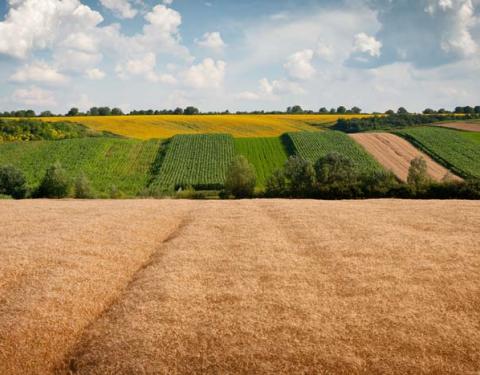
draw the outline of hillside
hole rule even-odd
[[[95,201],[0,201],[0,299],[0,374],[41,375],[213,374],[475,374],[480,371],[479,252],[480,202],[465,201],[413,201],[391,200],[330,202],[303,200],[191,201],[163,200]]]
[[[92,129],[99,131],[106,131],[128,137],[139,139],[166,139],[181,134],[198,134],[217,133],[228,134],[238,138],[251,137],[275,137],[287,132],[304,131],[316,131],[315,126],[327,126],[332,125],[340,118],[353,118],[366,117],[370,115],[290,115],[284,114],[282,115],[164,115],[140,116],[110,116],[60,117],[44,118],[43,121],[71,121],[85,125]]]
[[[89,179],[97,192],[108,194],[112,188],[128,195],[135,195],[141,192],[146,186],[150,178],[150,168],[157,156],[161,145],[161,141],[152,141],[144,142],[133,140],[110,138],[85,138],[56,141],[42,141],[0,144],[0,165],[11,164],[20,168],[26,175],[28,183],[32,187],[36,186],[44,175],[46,168],[59,160],[73,179],[83,172]]]

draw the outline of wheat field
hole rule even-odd
[[[106,131],[128,137],[140,139],[166,139],[179,134],[196,134],[219,133],[230,134],[235,137],[241,138],[246,137],[275,137],[287,132],[304,131],[317,131],[316,126],[325,126],[333,123],[340,118],[366,117],[370,115],[195,115],[191,116],[185,115],[154,115],[150,116],[106,116],[52,117],[41,118],[42,121],[71,121],[83,124],[95,130]]]
[[[339,202],[280,200],[218,201],[135,200],[129,201],[35,201],[0,201],[0,371],[1,375],[51,374],[367,374],[477,374],[480,370],[480,238],[476,229],[480,227],[480,203],[472,201],[417,201],[385,200]]]

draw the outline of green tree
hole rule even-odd
[[[37,194],[39,197],[52,198],[63,198],[69,195],[70,189],[71,184],[70,179],[67,173],[60,163],[57,162],[48,168],[44,177],[40,184]]]
[[[431,180],[427,172],[427,165],[426,160],[422,157],[417,157],[412,160],[410,164],[407,180],[407,183],[413,187],[417,190],[421,190],[423,188],[431,182]]]
[[[352,106],[351,112],[355,114],[360,114],[362,112],[361,108],[360,108],[356,106],[354,106],[353,108]]]
[[[84,173],[82,173],[75,179],[74,188],[74,197],[78,199],[90,199],[94,198],[95,195],[90,181]]]
[[[88,112],[89,115],[92,116],[98,116],[99,114],[99,108],[97,107],[92,107]]]
[[[40,116],[43,117],[53,117],[53,116],[52,112],[47,110],[48,111],[45,111],[41,112]]]
[[[24,174],[20,170],[13,166],[8,165],[6,166],[0,166],[0,195],[9,195],[16,199],[21,199],[25,197],[27,190],[26,184],[26,180]]]
[[[294,196],[307,196],[312,193],[315,182],[315,172],[311,162],[298,156],[291,156],[287,161],[284,168],[284,173],[288,183],[288,191]]]
[[[176,115],[182,115],[184,112],[182,108],[177,107],[174,111],[173,113]]]
[[[118,116],[120,116],[124,114],[122,110],[121,109],[116,107],[111,110],[111,115]]]
[[[98,108],[98,115],[103,116],[107,116],[111,115],[111,109],[108,107],[102,107]]]
[[[328,112],[327,108],[323,107],[321,109],[320,107],[319,113],[324,114],[328,113]]]
[[[245,198],[253,196],[256,180],[255,168],[252,166],[244,156],[240,155],[233,160],[230,166],[227,174],[225,186],[226,190],[237,198]]]
[[[390,109],[391,110],[388,110],[384,113],[388,115],[393,115],[396,113],[394,111]]]
[[[279,169],[274,171],[272,175],[267,179],[266,183],[265,192],[267,196],[272,197],[282,197],[287,195],[288,191],[287,183],[285,175],[283,169]]]
[[[423,114],[434,114],[435,112],[434,110],[430,108],[426,108],[423,112]]]
[[[357,174],[355,170],[355,167],[351,159],[344,156],[344,155],[334,152],[332,152],[319,159],[315,164],[314,168],[315,170],[317,181],[320,185],[331,185],[336,183],[341,184],[353,184],[357,179]]]
[[[79,109],[74,107],[69,110],[69,112],[65,115],[68,116],[77,116],[79,113]]]
[[[346,108],[344,106],[340,106],[338,107],[336,112],[339,114],[345,114],[346,112]]]
[[[408,114],[408,112],[404,107],[400,107],[397,111],[398,114]]]
[[[198,108],[191,106],[189,106],[185,108],[184,113],[186,115],[194,115],[199,113],[199,112]]]

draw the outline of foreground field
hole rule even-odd
[[[40,118],[44,121],[70,121],[82,124],[96,130],[106,131],[128,137],[140,139],[166,139],[179,134],[195,134],[218,133],[230,134],[235,137],[275,137],[287,132],[302,131],[316,131],[315,126],[332,125],[338,118],[368,117],[368,115],[196,115],[192,116],[182,115],[157,115],[153,116],[120,116],[96,117],[92,116],[78,117],[62,117]]]
[[[363,146],[369,153],[373,155],[378,162],[382,164],[384,168],[391,171],[400,179],[406,183],[410,166],[410,162],[415,158],[422,157],[427,161],[428,173],[430,177],[437,181],[441,181],[449,172],[446,168],[437,163],[424,153],[417,149],[407,141],[393,134],[385,133],[357,133],[350,135],[353,139]]]
[[[269,374],[314,373],[477,374],[480,370],[480,252],[480,239],[475,228],[480,227],[480,203],[463,201],[412,201],[388,200],[344,202],[301,201],[237,201],[229,202],[145,201],[44,201],[0,202],[0,374],[49,374],[258,373]]]

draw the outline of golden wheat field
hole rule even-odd
[[[130,201],[24,201],[0,201],[0,375],[96,374],[444,374],[478,374],[480,370],[480,202],[471,201],[407,201],[398,200],[334,201],[257,200],[239,201],[134,200]]]
[[[370,115],[235,115],[195,115],[191,116],[183,115],[124,116],[83,116],[71,118],[61,117],[42,118],[43,121],[71,121],[83,124],[95,130],[106,131],[128,137],[139,139],[166,139],[178,134],[195,134],[218,133],[230,134],[235,137],[275,137],[287,132],[302,131],[314,131],[319,130],[314,126],[323,126],[332,124],[339,118],[367,117]]]

